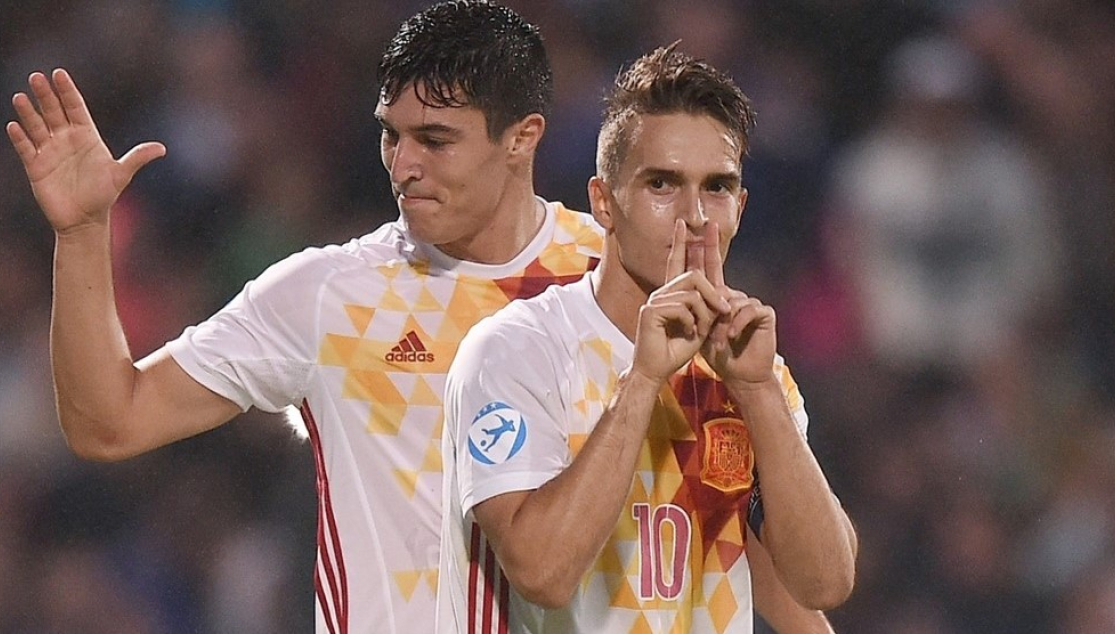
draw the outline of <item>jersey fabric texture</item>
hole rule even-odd
[[[315,583],[317,633],[339,634],[350,632],[422,633],[434,631],[442,494],[441,441],[445,374],[463,335],[471,326],[515,298],[534,296],[551,284],[577,280],[600,259],[602,232],[588,215],[571,211],[556,203],[545,203],[545,220],[537,236],[513,261],[499,266],[459,261],[411,238],[401,219],[347,244],[308,249],[269,268],[209,320],[188,329],[167,347],[176,361],[197,381],[246,410],[253,406],[273,413],[292,405],[300,408],[316,461],[319,513]]]
[[[439,588],[439,633],[576,632],[613,634],[698,632],[702,633],[753,632],[750,572],[746,558],[746,522],[761,522],[761,509],[748,430],[722,384],[699,357],[676,373],[661,390],[641,452],[629,496],[610,537],[567,608],[546,610],[522,599],[507,582],[470,511],[482,501],[506,492],[536,489],[563,471],[574,459],[606,407],[621,372],[631,364],[634,346],[598,308],[588,274],[580,282],[551,288],[532,300],[514,302],[494,316],[480,322],[463,342],[446,381],[445,488],[441,584]],[[775,368],[799,432],[805,435],[808,423],[802,398],[780,356]],[[538,549],[561,548],[560,544],[538,543]]]

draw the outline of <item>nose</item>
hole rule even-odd
[[[709,219],[706,213],[703,201],[699,191],[690,191],[685,193],[682,212],[682,218],[690,230],[697,234],[706,225]]]
[[[402,136],[390,149],[385,149],[385,164],[387,162],[390,179],[393,185],[398,188],[413,180],[419,180],[422,176],[422,170],[420,156],[420,149],[417,143]]]

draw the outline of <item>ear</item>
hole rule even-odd
[[[505,145],[511,158],[528,159],[532,158],[545,131],[546,123],[544,116],[539,113],[532,113],[510,126],[505,134]]]
[[[599,225],[607,231],[611,231],[614,226],[614,215],[616,211],[615,201],[610,188],[600,177],[595,175],[589,179],[587,187],[589,200],[593,217]]]

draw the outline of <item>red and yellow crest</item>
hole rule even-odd
[[[719,418],[708,422],[703,426],[705,438],[705,448],[701,476],[702,482],[721,491],[732,492],[750,488],[753,483],[754,454],[751,447],[748,432],[742,420],[731,418]]]

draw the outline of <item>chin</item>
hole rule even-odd
[[[462,237],[457,227],[448,228],[441,225],[445,223],[415,221],[404,214],[408,231],[413,238],[423,243],[435,246],[444,251],[446,247],[460,241]]]
[[[443,245],[454,241],[454,236],[447,235],[443,232],[430,227],[419,224],[411,224],[409,221],[407,225],[408,230],[412,237],[421,242],[439,247]]]

